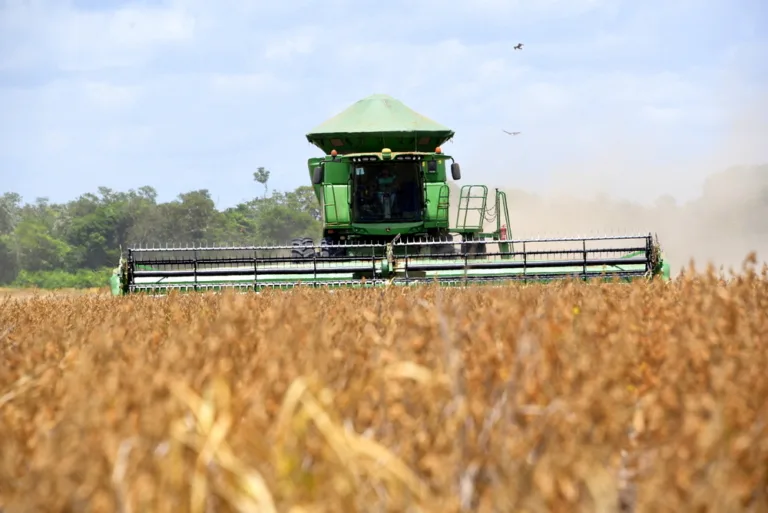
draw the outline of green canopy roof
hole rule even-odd
[[[384,146],[394,151],[431,151],[453,137],[454,131],[414,111],[398,100],[383,94],[374,94],[358,101],[342,112],[322,123],[306,135],[308,141],[328,154],[334,149],[341,153],[380,151]]]

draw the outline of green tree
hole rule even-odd
[[[227,237],[229,242],[233,244],[244,245],[255,245],[259,242],[258,229],[256,221],[258,216],[257,211],[250,204],[242,203],[234,207],[226,210],[223,214],[223,232]]]
[[[0,284],[4,285],[9,284],[15,280],[20,270],[20,256],[18,252],[18,246],[16,242],[15,230],[21,216],[21,196],[16,193],[9,192],[0,196]]]
[[[291,192],[285,193],[284,203],[290,208],[294,209],[299,212],[308,214],[317,221],[321,221],[321,213],[320,206],[313,187],[309,186],[301,186]]]
[[[284,204],[271,202],[260,205],[259,214],[255,220],[255,227],[262,244],[286,244],[293,238],[305,236],[317,237],[320,230],[320,223],[309,214],[297,211]]]
[[[285,193],[276,191],[269,197],[262,199],[256,199],[246,204],[253,227],[260,244],[284,244],[297,237],[310,236],[315,237],[320,234],[319,209],[311,188],[300,188],[295,191]]]
[[[12,233],[20,217],[22,197],[16,193],[9,192],[0,196],[0,235],[6,235]]]
[[[159,206],[160,218],[163,228],[160,232],[163,238],[157,242],[161,244],[165,242],[179,245],[208,244],[223,242],[226,237],[226,224],[222,214],[217,210],[208,190],[203,189],[180,194],[176,200]]]
[[[270,175],[270,171],[265,169],[264,167],[258,167],[256,172],[253,172],[254,180],[264,186],[264,198],[268,197],[267,196],[268,190],[268,182]]]
[[[39,219],[28,217],[20,221],[15,230],[18,256],[24,270],[33,271],[48,271],[65,268],[71,249],[68,244],[52,235],[51,230]]]
[[[19,263],[20,259],[17,250],[17,246],[14,239],[10,234],[0,235],[0,285],[6,285],[11,283],[15,280],[19,273],[20,269]]]
[[[88,286],[99,281],[117,263],[121,249],[129,245],[171,245],[227,243],[260,245],[283,244],[296,237],[309,236],[317,239],[321,232],[321,208],[311,186],[301,186],[292,191],[268,193],[269,170],[259,166],[253,179],[265,186],[264,194],[220,212],[207,190],[188,191],[168,202],[157,202],[157,192],[150,186],[122,192],[103,187],[60,205],[43,198],[24,204],[18,194],[8,192],[0,195],[0,284],[47,286]],[[700,198],[678,205],[671,197],[662,197],[654,207],[645,207],[604,197],[597,200],[558,200],[557,207],[562,211],[601,211],[604,218],[643,219],[650,215],[669,220],[662,238],[674,260],[686,259],[690,251],[675,239],[679,230],[686,229],[686,240],[695,240],[713,257],[726,254],[734,259],[749,248],[763,250],[768,234],[768,166],[754,166],[747,168],[732,168],[708,178]],[[549,207],[545,199],[514,190],[508,192],[510,206],[535,211]],[[449,182],[453,205],[458,200],[458,189]],[[713,234],[728,244],[711,245]]]

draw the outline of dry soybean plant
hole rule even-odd
[[[768,274],[747,269],[727,282],[711,274],[683,276],[671,283],[511,285],[503,288],[326,291],[306,289],[249,294],[174,295],[162,298],[58,295],[0,299],[0,508],[3,512],[64,511],[177,512],[240,511],[295,512],[386,511],[453,512],[467,511],[592,512],[768,511]]]

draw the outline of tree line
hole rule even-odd
[[[308,236],[319,238],[321,232],[320,209],[311,186],[302,186],[288,192],[268,191],[269,170],[258,168],[253,179],[264,187],[263,194],[230,208],[218,210],[208,190],[196,190],[180,194],[172,202],[158,202],[156,190],[147,186],[121,193],[103,186],[66,203],[52,203],[43,197],[27,204],[16,192],[0,195],[0,286],[56,288],[104,286],[123,249],[130,245],[241,244],[283,244],[295,237]],[[768,165],[729,169],[709,177],[697,199],[679,206],[671,197],[660,198],[654,206],[644,206],[599,196],[592,200],[538,197],[518,190],[507,190],[513,236],[530,236],[535,233],[583,233],[592,229],[630,230],[635,226],[654,228],[675,266],[685,266],[690,258],[703,262],[738,266],[749,251],[757,251],[762,262],[768,258]],[[450,183],[453,205],[459,196],[456,184]]]
[[[157,191],[149,185],[122,193],[103,186],[66,203],[52,203],[45,197],[26,204],[18,193],[9,192],[0,196],[0,286],[56,288],[67,287],[104,287],[113,268],[117,265],[122,249],[132,245],[241,244],[280,244],[300,236],[319,236],[321,229],[319,208],[312,188],[306,185],[289,192],[275,191],[267,195],[268,170],[259,167],[253,178],[264,186],[265,194],[221,211],[217,209],[209,191],[204,189],[187,192],[168,202],[157,202]]]

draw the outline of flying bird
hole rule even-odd
[[[513,48],[516,50],[522,50],[523,44],[524,43],[519,43]]]
[[[510,132],[503,129],[502,130],[502,131],[509,135],[513,135],[514,136],[519,134],[522,132]]]

